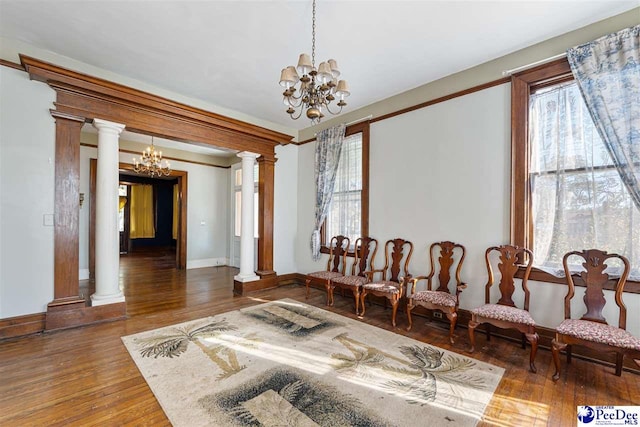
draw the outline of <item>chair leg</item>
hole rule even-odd
[[[365,300],[367,293],[366,291],[363,291],[361,295],[360,303],[362,309],[359,315],[359,317],[364,317],[365,313]]]
[[[488,341],[490,341],[491,337],[491,324],[487,323],[486,325],[485,323],[485,329],[487,340]]]
[[[307,279],[305,280],[306,292],[306,299],[310,298],[309,297],[309,291],[310,291],[309,287],[311,279]]]
[[[354,298],[355,302],[355,312],[357,316],[359,314],[360,296],[360,291],[358,287],[356,287],[353,291]]]
[[[412,321],[411,312],[413,308],[412,302],[411,300],[407,303],[406,312],[408,320],[408,326],[405,330],[410,331],[412,327]]]
[[[326,305],[329,306],[333,306],[333,285],[332,287],[330,283],[327,283],[325,286],[327,294],[327,300]]]
[[[616,356],[616,372],[615,372],[617,376],[621,376],[622,375],[622,371],[624,354],[622,352],[618,352]]]
[[[453,337],[457,321],[458,316],[456,312],[451,312],[446,314],[446,315],[450,322],[449,340],[452,345],[454,344],[454,339]]]
[[[530,370],[533,374],[537,372],[537,370],[535,366],[535,357],[537,352],[539,335],[535,332],[534,331],[533,333],[527,333],[526,336],[527,340],[531,343],[530,362]]]
[[[555,372],[552,378],[554,382],[559,379],[560,375],[560,352],[567,347],[567,345],[558,341],[556,336],[552,341],[551,349],[554,363],[555,367]]]
[[[396,316],[399,300],[397,299],[394,299],[390,300],[390,301],[392,305],[392,324],[393,328],[396,328]]]
[[[475,349],[475,330],[479,323],[475,321],[475,320],[472,316],[472,318],[469,322],[468,327],[470,342],[470,348],[468,352],[473,353]]]
[[[572,360],[572,346],[570,345],[566,345],[567,365],[568,364],[570,364]]]

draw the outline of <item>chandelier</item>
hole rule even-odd
[[[335,115],[339,114],[347,103],[343,100],[350,95],[349,89],[346,80],[336,80],[340,74],[336,61],[332,59],[320,63],[316,70],[315,63],[316,4],[316,0],[313,0],[312,29],[312,57],[304,53],[300,55],[297,67],[289,66],[282,70],[279,84],[284,87],[283,98],[284,105],[288,107],[286,111],[293,120],[298,120],[304,110],[313,124],[317,124],[324,116],[324,111]],[[335,111],[331,111],[331,103],[338,98],[336,106],[340,108]],[[296,87],[300,82],[299,89]]]
[[[159,176],[168,176],[171,172],[170,163],[165,159],[163,167],[162,162],[162,151],[156,151],[154,145],[152,135],[151,140],[151,146],[147,147],[147,149],[143,151],[141,157],[133,159],[135,172],[141,174],[147,174],[152,177]]]

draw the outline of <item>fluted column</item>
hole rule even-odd
[[[260,279],[255,273],[254,262],[254,178],[254,166],[258,154],[244,151],[238,154],[242,161],[242,184],[241,191],[242,195],[241,216],[241,241],[240,264],[240,273],[233,278],[237,281],[248,282]]]
[[[125,298],[123,293],[119,287],[119,242],[118,209],[119,163],[118,147],[120,134],[126,125],[119,124],[99,119],[93,119],[93,126],[98,129],[98,147],[96,185],[96,225],[95,248],[96,263],[95,270],[95,281],[96,291],[91,297],[93,306],[124,302]]]

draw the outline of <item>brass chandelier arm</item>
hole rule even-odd
[[[343,106],[340,106],[338,111],[334,112],[331,110],[330,105],[331,105],[330,103],[326,103],[325,106],[326,109],[330,114],[335,115],[340,114],[343,108]]]

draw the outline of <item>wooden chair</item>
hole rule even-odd
[[[365,299],[368,294],[385,297],[392,303],[392,325],[396,328],[396,316],[398,304],[404,293],[404,284],[405,280],[410,278],[408,267],[413,250],[413,244],[409,241],[399,238],[387,241],[385,245],[385,264],[383,269],[367,271],[365,274],[369,283],[362,285],[361,304],[362,310],[360,316],[364,317],[365,311]],[[404,248],[406,245],[409,249],[408,254],[404,257]],[[380,274],[380,280],[374,281],[375,274]],[[400,277],[401,267],[404,273],[404,277]],[[402,264],[403,258],[405,259],[403,266]]]
[[[333,305],[333,292],[336,287],[340,288],[344,292],[345,289],[352,291],[355,302],[355,311],[357,316],[360,312],[359,308],[361,289],[363,285],[368,282],[365,272],[374,269],[373,261],[376,255],[378,247],[378,240],[368,237],[364,237],[356,239],[354,250],[354,261],[351,267],[351,274],[336,278],[330,281],[329,294],[330,305]]]
[[[552,353],[556,371],[553,376],[553,380],[557,381],[560,376],[560,351],[566,350],[568,364],[571,360],[571,346],[575,344],[590,347],[599,352],[613,352],[617,353],[615,374],[621,377],[623,360],[625,353],[635,359],[640,358],[640,340],[626,331],[626,307],[622,300],[623,291],[630,270],[629,261],[623,256],[616,254],[611,254],[595,249],[569,252],[562,259],[568,287],[568,292],[564,300],[564,314],[565,319],[556,329],[556,334],[552,342]],[[609,279],[609,275],[603,271],[608,267],[606,261],[615,258],[619,259],[624,267],[616,283],[615,292],[615,300],[619,309],[618,326],[609,325],[601,313],[606,303],[602,289]],[[586,313],[579,319],[571,319],[571,301],[575,292],[574,280],[571,274],[568,259],[573,256],[581,257],[585,270],[579,274],[586,288],[585,294],[583,299],[586,307]]]
[[[347,251],[350,245],[350,241],[348,237],[340,235],[332,237],[329,247],[329,257],[327,263],[326,271],[320,271],[309,273],[306,276],[305,284],[306,288],[306,300],[309,296],[309,286],[311,282],[317,282],[322,284],[327,292],[327,306],[330,302],[329,296],[330,280],[343,276],[345,272]]]
[[[472,317],[468,325],[471,344],[470,353],[475,350],[475,329],[479,324],[487,323],[487,339],[490,340],[490,325],[502,328],[519,330],[523,335],[522,346],[526,347],[525,337],[531,344],[531,348],[529,364],[531,372],[537,372],[534,362],[538,344],[538,336],[535,323],[528,310],[530,295],[527,284],[533,261],[533,253],[528,249],[510,245],[504,245],[488,248],[484,254],[488,272],[488,281],[485,287],[485,305],[472,310]],[[519,262],[526,256],[528,260],[522,282],[522,287],[524,294],[524,309],[517,308],[512,298],[515,291],[514,280],[519,267]],[[490,260],[491,251],[496,251],[500,253],[498,267],[501,273],[499,286],[500,298],[496,304],[490,304],[490,290],[494,280],[493,271]]]
[[[464,246],[450,241],[432,243],[429,252],[431,268],[429,275],[415,277],[410,280],[411,286],[408,294],[407,315],[409,324],[407,331],[411,331],[412,325],[411,311],[417,306],[421,306],[431,310],[438,310],[444,313],[450,321],[449,341],[454,344],[453,334],[457,320],[457,311],[459,304],[459,294],[468,286],[460,280],[460,274],[466,253]],[[455,269],[455,288],[452,292],[449,288],[451,278],[451,271],[455,263],[454,254],[456,248],[459,248],[460,256]],[[437,279],[438,285],[437,289],[433,290],[436,267],[434,260],[434,251],[438,246],[440,250],[440,255],[438,259],[439,267],[439,273]],[[421,280],[427,280],[427,290],[415,292],[416,284]]]

